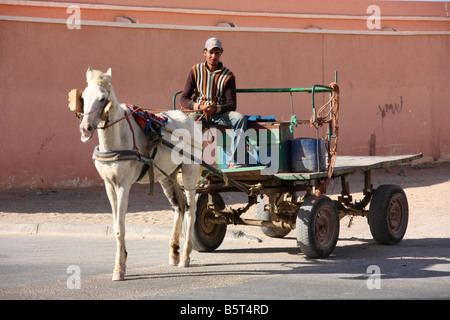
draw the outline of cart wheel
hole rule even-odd
[[[227,224],[218,224],[206,223],[205,218],[214,214],[208,207],[208,194],[201,194],[196,197],[197,206],[196,211],[196,220],[193,227],[192,238],[193,249],[200,252],[208,252],[213,251],[220,246],[225,236],[227,228]],[[225,204],[222,197],[218,194],[213,194],[213,202],[221,209],[225,209]]]
[[[337,209],[331,199],[325,196],[317,198],[314,195],[307,198],[302,204],[299,210],[296,224],[297,234],[297,241],[300,248],[307,257],[314,258],[325,258],[329,256],[335,248],[339,234],[339,217]]]
[[[262,226],[260,227],[263,233],[267,236],[277,238],[282,238],[288,234],[290,233],[291,229],[289,229],[278,227],[270,227]],[[257,199],[256,211],[257,219],[259,220],[266,221],[270,221],[270,214],[268,211],[264,211],[265,200],[265,196],[261,197],[258,196]]]
[[[370,206],[368,220],[372,236],[380,244],[392,245],[397,244],[402,240],[407,228],[409,212],[406,195],[401,187],[396,185],[382,185],[375,190]]]

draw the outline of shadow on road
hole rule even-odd
[[[227,250],[218,250],[207,254],[222,255],[242,255],[246,258],[241,262],[223,262],[200,264],[192,263],[191,268],[185,269],[167,267],[167,272],[136,274],[129,274],[126,280],[135,280],[186,277],[198,278],[224,276],[251,276],[303,274],[308,275],[333,274],[342,279],[359,280],[368,278],[367,268],[372,265],[379,266],[383,279],[420,279],[434,277],[450,277],[450,257],[449,253],[450,239],[442,238],[404,239],[399,245],[391,246],[379,245],[373,240],[351,238],[357,243],[336,248],[331,256],[325,259],[314,259],[306,258],[297,247],[287,248],[271,247],[267,248],[247,248]],[[280,260],[274,262],[274,257],[279,256]],[[267,259],[263,258],[267,254]]]

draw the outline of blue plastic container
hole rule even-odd
[[[326,171],[326,155],[325,142],[323,139],[303,138],[299,138],[291,140],[291,166],[292,172],[311,172]]]

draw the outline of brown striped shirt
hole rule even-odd
[[[210,105],[215,104],[218,108],[217,112],[234,111],[236,110],[236,84],[234,74],[220,62],[219,69],[215,71],[211,71],[206,67],[206,63],[201,63],[193,66],[188,76],[185,87],[182,93],[180,102],[182,106],[188,109],[195,109],[195,105]]]

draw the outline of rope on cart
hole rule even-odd
[[[328,159],[328,174],[327,179],[319,186],[320,192],[325,193],[327,187],[330,181],[333,174],[334,168],[335,163],[337,155],[337,147],[339,127],[338,125],[339,103],[339,87],[336,82],[332,82],[329,86],[332,90],[332,94],[328,102],[323,105],[318,111],[315,118],[314,115],[310,118],[310,122],[312,126],[321,126],[326,123],[330,123],[331,122],[334,129],[334,143],[330,149],[330,155]],[[322,115],[326,107],[330,106],[331,103],[331,106],[326,114]],[[328,141],[329,146],[331,145],[331,141]]]

